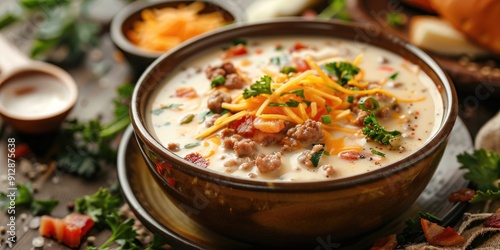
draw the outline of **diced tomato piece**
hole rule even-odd
[[[67,215],[64,219],[64,221],[69,225],[73,225],[81,229],[81,232],[82,236],[86,234],[93,226],[94,225],[94,221],[88,216],[83,214],[74,213]]]
[[[457,245],[464,242],[465,238],[458,234],[453,228],[449,227],[445,228],[441,226],[436,223],[431,222],[421,217],[421,225],[426,239],[428,243],[435,245],[442,246],[452,246]]]
[[[51,237],[54,233],[55,228],[54,227],[54,221],[53,223],[54,218],[45,215],[41,217],[39,231],[40,235],[44,236],[45,237]]]
[[[387,71],[391,72],[394,71],[394,68],[387,66],[383,65],[379,67],[380,70]]]
[[[304,43],[296,42],[292,48],[291,47],[290,52],[293,52],[298,51],[303,49],[308,48],[308,46],[303,44]]]
[[[396,248],[397,246],[397,238],[396,234],[391,234],[391,235],[377,239],[373,244],[370,250],[392,250]]]
[[[225,51],[224,52],[221,56],[223,59],[227,59],[233,57],[241,55],[244,55],[248,53],[247,48],[244,44],[238,44],[231,47]]]
[[[62,240],[62,243],[72,248],[75,248],[79,246],[81,241],[81,237],[83,236],[82,232],[82,228],[80,228],[74,225],[70,224],[66,224],[64,228],[64,236]]]
[[[73,213],[74,214],[70,214],[63,219],[56,218],[48,216],[41,216],[41,223],[39,229],[40,234],[45,237],[51,237],[55,239],[59,242],[64,244],[72,248],[75,248],[79,246],[84,235],[93,227],[94,223],[90,217],[86,215]]]
[[[310,68],[306,61],[302,59],[298,60],[295,60],[294,63],[296,67],[298,73],[299,72],[303,72],[309,70],[310,70]]]

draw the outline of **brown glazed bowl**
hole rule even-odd
[[[178,207],[195,221],[217,232],[241,241],[252,243],[260,247],[294,247],[329,242],[347,242],[368,233],[394,219],[412,204],[429,182],[443,154],[450,133],[457,117],[457,98],[452,82],[432,58],[417,48],[398,38],[380,33],[374,33],[372,27],[328,21],[308,20],[297,18],[285,18],[267,22],[235,25],[201,37],[173,50],[157,59],[140,78],[136,85],[131,104],[131,118],[138,143],[151,173],[164,192]],[[444,108],[443,118],[435,135],[421,148],[402,160],[382,168],[362,174],[341,179],[316,182],[267,182],[233,177],[207,170],[186,161],[161,145],[152,134],[146,124],[146,106],[149,98],[162,79],[173,71],[181,61],[194,56],[212,46],[219,47],[238,37],[270,37],[291,36],[299,38],[306,35],[341,38],[373,45],[395,53],[418,65],[432,80],[440,91]]]
[[[126,37],[125,33],[132,28],[135,22],[141,20],[141,13],[144,9],[153,8],[176,7],[182,4],[189,4],[195,2],[194,0],[161,0],[157,1],[138,1],[131,3],[120,10],[113,18],[110,28],[110,33],[112,41],[116,48],[123,53],[125,58],[129,63],[137,76],[138,76],[156,59],[165,52],[154,51],[143,49],[135,45]],[[230,0],[200,0],[205,3],[205,9],[199,13],[221,12],[228,24],[236,22],[242,22],[246,20],[246,15],[243,9]]]

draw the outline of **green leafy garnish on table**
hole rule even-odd
[[[104,123],[97,119],[84,122],[76,120],[70,120],[65,123],[58,139],[59,145],[65,145],[65,147],[59,149],[57,165],[60,170],[89,179],[95,177],[100,170],[101,164],[115,162],[117,154],[116,150],[110,145],[114,138],[130,124],[129,109],[130,100],[133,90],[133,85],[129,84],[125,84],[117,89],[118,96],[113,100],[114,108],[114,119],[108,123]]]
[[[362,133],[374,141],[384,145],[390,145],[392,140],[397,137],[401,136],[401,132],[396,130],[392,131],[387,131],[384,127],[379,124],[374,114],[370,113],[364,120],[364,125],[366,126],[362,129]]]
[[[76,207],[76,211],[89,215],[94,222],[99,225],[104,225],[106,221],[107,216],[115,211],[117,211],[121,205],[122,201],[121,198],[115,195],[111,194],[109,190],[105,188],[100,188],[97,192],[91,195],[85,195],[84,197],[76,199],[75,203]]]
[[[16,186],[16,191],[13,190],[6,193],[0,193],[0,209],[5,210],[5,212],[10,213],[9,210],[14,210],[20,208],[29,208],[32,214],[36,216],[50,214],[52,210],[56,207],[59,202],[58,200],[49,199],[47,200],[40,200],[34,198],[34,192],[30,183],[24,184],[26,185],[18,184]],[[14,203],[16,204],[12,208],[10,204],[11,199],[11,192],[15,192],[15,196]]]
[[[346,4],[346,0],[330,0],[328,6],[318,14],[318,17],[321,18],[326,19],[330,19],[334,18],[346,21],[349,21],[350,19],[349,13]]]
[[[457,155],[458,162],[461,163],[461,169],[464,169],[468,171],[464,174],[464,178],[472,182],[475,186],[477,190],[475,195],[470,202],[477,202],[500,198],[500,155],[492,151],[488,151],[484,149],[477,149],[472,154],[467,152]]]
[[[104,188],[100,188],[97,192],[91,195],[87,195],[75,201],[76,207],[76,211],[86,214],[91,217],[94,222],[102,227],[106,227],[111,230],[112,234],[100,247],[88,247],[87,250],[108,250],[110,245],[114,243],[118,244],[120,247],[116,249],[126,249],[130,250],[139,249],[144,249],[137,237],[138,235],[134,227],[134,219],[130,218],[124,219],[121,218],[119,210],[123,202],[120,196],[111,192],[110,189]],[[154,235],[153,242],[145,249],[158,249],[165,244],[161,239]]]
[[[343,86],[344,85],[348,83],[356,75],[360,72],[360,68],[348,62],[333,62],[325,64],[325,69],[326,69],[328,73],[335,75],[338,79],[338,83]]]

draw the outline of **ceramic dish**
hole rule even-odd
[[[140,152],[134,137],[133,128],[129,127],[125,133],[120,146],[118,156],[118,178],[126,200],[141,222],[153,232],[166,239],[169,244],[177,249],[251,249],[256,248],[251,245],[233,240],[216,233],[205,227],[201,226],[193,221],[176,207],[166,196],[150,174],[146,164],[141,156]],[[473,147],[472,141],[466,128],[462,122],[458,120],[450,136],[449,142],[441,162],[433,178],[414,204],[394,221],[371,233],[364,235],[359,242],[350,244],[335,244],[340,249],[363,249],[370,245],[376,238],[392,233],[398,233],[404,226],[404,222],[407,218],[414,217],[418,211],[431,213],[443,219],[446,224],[450,224],[462,212],[466,205],[464,203],[454,204],[447,201],[448,195],[452,192],[468,185],[468,181],[463,179],[463,171],[459,170],[459,164],[456,160],[456,155],[465,151],[471,151]],[[317,247],[328,243],[328,238],[323,239],[317,239]]]

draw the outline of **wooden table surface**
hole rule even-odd
[[[96,61],[88,56],[79,67],[68,70],[77,81],[80,93],[78,103],[68,118],[76,118],[84,120],[90,119],[100,116],[107,120],[112,116],[112,107],[111,100],[116,96],[116,87],[132,79],[129,67],[126,63],[115,60],[115,50],[107,33],[101,36],[101,46],[99,50],[94,51],[94,53],[102,53],[102,58],[97,62],[110,64],[110,69],[104,75],[96,75],[91,66],[95,66]],[[32,182],[37,186],[39,191],[34,195],[38,199],[57,199],[61,201],[51,214],[56,217],[63,217],[68,214],[66,204],[84,195],[93,194],[100,187],[108,187],[112,184],[117,182],[116,170],[114,164],[105,167],[97,178],[91,181],[60,172],[56,170],[48,176],[42,176]],[[500,93],[492,92],[488,97],[474,89],[462,90],[458,88],[460,118],[464,121],[473,139],[481,126],[490,118],[497,113],[500,107]],[[39,136],[29,136],[17,134],[9,127],[4,125],[0,138],[0,192],[6,192],[7,184],[5,178],[7,173],[4,163],[7,162],[6,155],[7,138],[12,137],[19,141],[24,141],[34,145],[44,146],[52,144],[53,135]],[[39,235],[37,230],[28,227],[32,217],[29,212],[20,209],[15,211],[17,218],[16,222],[17,242],[12,249],[27,250],[32,248],[32,239]],[[91,235],[96,236],[96,246],[102,244],[111,234],[107,231],[91,231]],[[50,239],[45,239],[45,249],[55,249],[60,250],[68,248]],[[24,183],[29,180],[18,170],[15,182]],[[0,214],[0,226],[6,225],[8,220],[6,214]],[[3,243],[0,249],[8,249],[7,244]],[[87,244],[83,244],[80,249],[85,249]],[[1,235],[0,238],[6,239],[6,235]]]

